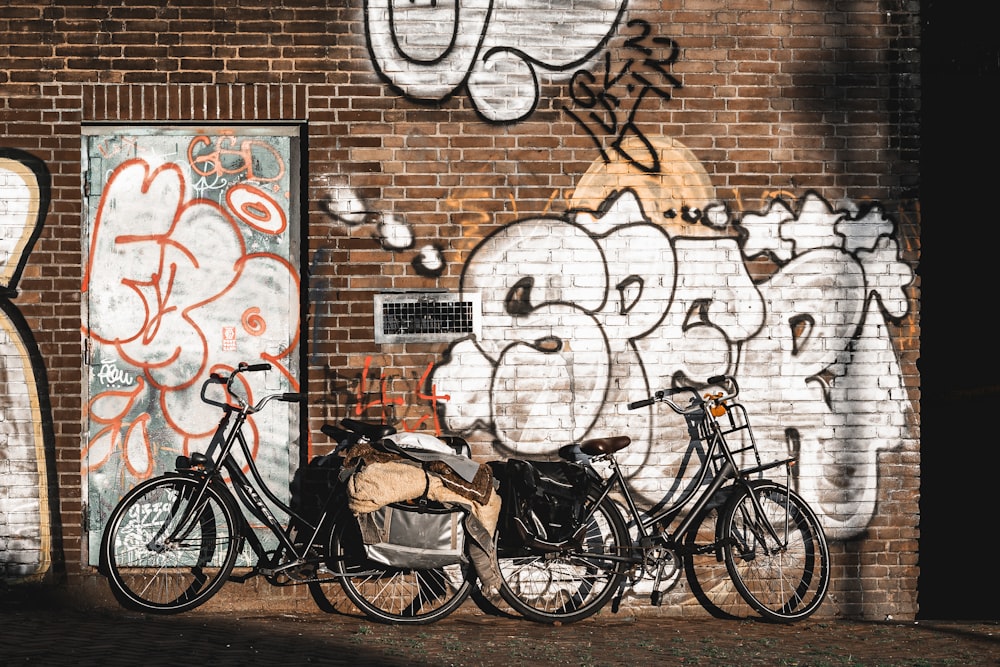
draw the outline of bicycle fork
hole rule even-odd
[[[153,537],[145,546],[149,551],[157,553],[165,553],[173,544],[181,542],[186,538],[199,522],[201,514],[205,507],[205,489],[209,482],[203,481],[198,485],[196,494],[188,495],[180,492],[173,501],[173,505],[169,513],[170,517],[178,516],[177,524],[172,524],[169,520],[164,522],[162,526]]]
[[[743,518],[743,524],[746,528],[741,535],[724,536],[725,539],[732,539],[738,542],[741,557],[745,560],[751,560],[755,558],[757,549],[761,550],[764,556],[769,556],[783,552],[787,549],[787,537],[789,533],[789,524],[791,498],[790,493],[786,493],[783,510],[783,524],[780,534],[767,514],[759,497],[752,485],[746,484],[747,494],[751,502],[751,507],[740,506],[740,511]]]

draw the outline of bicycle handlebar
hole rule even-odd
[[[686,387],[657,390],[651,397],[637,401],[628,404],[628,409],[632,410],[637,409],[651,405],[657,402],[666,402],[673,409],[677,412],[684,414],[700,407],[700,399],[695,392],[694,388]],[[692,403],[699,402],[695,408],[685,410],[668,397],[681,392],[689,392],[693,394]]]
[[[267,371],[272,368],[271,364],[267,363],[254,364],[250,365],[245,362],[241,362],[239,365],[238,372],[246,372]]]
[[[296,392],[288,392],[264,396],[255,406],[250,406],[244,398],[232,390],[232,384],[241,373],[252,372],[269,371],[273,366],[268,363],[249,364],[245,362],[240,362],[237,367],[225,380],[226,392],[237,401],[243,410],[250,414],[261,410],[270,400],[277,400],[287,402],[301,402],[304,398],[303,394]],[[220,377],[220,381],[224,379]]]
[[[690,386],[686,386],[666,389],[656,391],[651,397],[627,404],[628,409],[633,410],[648,406],[658,402],[666,403],[669,407],[677,413],[683,415],[693,414],[702,410],[706,402],[710,401],[715,404],[721,403],[738,395],[739,389],[736,379],[732,376],[726,375],[719,375],[708,378],[707,385],[722,385],[723,394],[703,397],[699,395],[699,389]],[[679,393],[689,393],[692,397],[688,407],[683,407],[670,397]]]

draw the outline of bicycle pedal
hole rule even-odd
[[[656,590],[651,593],[650,597],[650,601],[652,606],[661,606],[663,601],[663,592]]]

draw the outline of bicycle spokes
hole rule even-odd
[[[737,589],[750,605],[770,620],[787,621],[805,617],[815,611],[825,595],[829,580],[830,568],[828,550],[823,532],[816,517],[804,502],[786,487],[771,482],[761,482],[750,486],[734,499],[722,521],[723,535],[728,542],[724,555],[729,573]]]

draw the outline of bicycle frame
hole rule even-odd
[[[301,494],[284,501],[270,486],[256,463],[245,428],[250,417],[272,400],[299,402],[303,397],[296,393],[268,394],[252,406],[245,395],[232,391],[235,379],[244,371],[271,369],[270,364],[241,364],[226,378],[214,376],[202,386],[202,399],[223,411],[206,451],[178,457],[175,471],[141,482],[121,499],[110,515],[101,542],[101,565],[115,595],[124,605],[158,613],[174,613],[195,608],[214,596],[228,580],[242,582],[260,574],[273,586],[305,585],[323,611],[339,610],[329,585],[336,582],[350,601],[368,617],[382,622],[420,624],[433,622],[457,609],[470,594],[475,578],[472,561],[456,551],[429,565],[410,560],[396,565],[371,557],[364,531],[350,510],[347,479],[358,466],[343,467],[343,453],[358,445],[395,435],[395,427],[342,419],[339,426],[323,425],[320,430],[338,444],[333,452],[298,468]],[[205,394],[211,384],[225,384],[226,400],[207,400]]]
[[[572,526],[587,528],[583,539],[562,551],[524,549],[497,556],[502,578],[500,593],[506,603],[530,619],[542,622],[574,622],[594,614],[604,605],[647,577],[652,579],[651,603],[658,606],[683,571],[698,599],[711,606],[713,601],[700,586],[698,572],[711,556],[725,565],[726,573],[740,599],[768,620],[783,622],[804,618],[817,610],[828,589],[830,574],[829,550],[817,515],[788,485],[793,458],[762,464],[744,407],[734,402],[740,390],[733,376],[715,376],[705,384],[722,390],[702,397],[700,388],[678,387],[657,391],[651,397],[627,404],[631,410],[662,402],[688,420],[690,441],[684,463],[664,501],[641,511],[615,456],[632,442],[627,435],[596,438],[562,448],[560,457],[589,466],[590,483],[578,493],[586,495],[585,516]],[[766,471],[786,465],[786,483],[769,479]],[[669,397],[679,393],[693,397],[684,405]],[[741,437],[730,445],[726,436],[736,433]],[[705,520],[718,507],[715,522]],[[714,536],[702,534],[714,524]]]
[[[704,402],[699,412],[688,412],[685,417],[700,418],[698,432],[699,440],[708,443],[703,462],[691,483],[676,502],[644,518],[626,482],[620,467],[613,453],[595,456],[593,460],[607,463],[612,471],[600,484],[600,493],[591,512],[617,487],[625,501],[629,517],[637,532],[631,553],[625,556],[605,555],[608,560],[634,564],[644,561],[636,552],[653,546],[656,538],[665,538],[665,545],[684,556],[687,548],[680,541],[701,518],[702,513],[720,490],[730,482],[734,485],[747,485],[751,477],[769,469],[794,464],[794,457],[762,464],[744,406],[735,402],[722,406],[729,420],[728,429],[723,428],[713,407],[720,412],[721,403]],[[744,429],[748,434],[749,444],[733,450],[724,436]],[[753,504],[769,536],[776,541],[780,541],[777,533],[766,518],[758,499],[751,494]],[[753,451],[756,465],[749,468],[739,468],[736,456],[745,451]],[[716,548],[717,542],[694,549],[699,552],[711,551]],[[686,514],[673,530],[668,529],[686,509]],[[706,485],[710,472],[712,480]]]
[[[272,576],[306,563],[309,550],[314,547],[323,525],[330,513],[325,506],[318,521],[314,524],[276,496],[264,480],[256,464],[243,431],[247,418],[272,400],[299,400],[298,394],[276,394],[265,397],[254,407],[241,400],[239,409],[227,403],[223,405],[223,413],[207,452],[178,458],[178,471],[196,476],[200,481],[198,497],[188,505],[176,529],[169,539],[175,539],[189,531],[203,506],[202,497],[207,486],[215,484],[232,498],[237,505],[245,508],[275,536],[281,546],[270,557],[243,513],[242,538],[247,540],[259,560],[250,576],[256,573]],[[312,534],[297,549],[294,530],[299,524]],[[247,463],[250,476],[245,473],[232,454],[237,444]],[[287,528],[279,521],[261,493],[279,510],[289,516]],[[286,551],[292,557],[282,562],[280,556]],[[223,477],[223,470],[230,476],[228,484]]]

